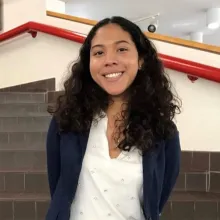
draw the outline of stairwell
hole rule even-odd
[[[22,87],[11,87],[12,92],[5,92],[10,89],[1,90],[0,95],[0,220],[44,220],[48,207],[50,199],[49,194],[49,189],[46,168],[46,156],[45,147],[47,130],[51,117],[47,112],[48,102],[48,86],[41,82],[39,90],[39,84],[33,85],[29,84]]]
[[[46,167],[46,161],[45,146],[46,134],[51,116],[46,112],[47,106],[47,100],[46,93],[32,93],[28,92],[24,93],[12,92],[0,93],[0,220],[42,220],[44,219],[49,200],[49,194]]]

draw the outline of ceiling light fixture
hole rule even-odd
[[[140,18],[132,22],[136,23],[147,20],[150,20],[148,19],[152,20],[148,26],[148,31],[152,33],[156,32],[156,31],[158,27],[159,22],[158,19],[155,18],[159,17],[160,14],[159,13],[145,17]]]
[[[214,30],[212,29],[216,29],[220,27],[220,8],[211,8],[213,9],[209,9],[207,12],[207,24],[208,28]]]
[[[190,34],[190,40],[201,43],[203,43],[203,33],[201,32],[194,32]]]
[[[157,31],[158,25],[159,23],[157,19],[156,21],[152,22],[148,25],[148,31],[151,33],[153,33]]]
[[[153,19],[153,20],[157,18],[160,14],[158,13],[156,14],[145,17],[143,17],[133,21],[135,23],[140,22],[146,20]]]

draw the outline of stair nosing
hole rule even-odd
[[[3,91],[1,92],[0,93],[1,94],[40,94],[44,95],[42,94],[47,95],[48,92],[22,92],[10,91],[6,92],[5,90],[5,92]]]
[[[11,170],[12,169],[8,170],[1,170],[0,168],[0,174],[10,173],[14,173],[19,174],[17,173],[26,174],[46,174],[47,176],[47,169],[38,170],[30,169]]]
[[[1,149],[0,147],[0,153],[3,152],[45,152],[46,149],[18,149],[14,148],[6,149]]]
[[[48,113],[48,115],[39,116],[27,116],[29,115],[25,116],[27,115],[23,116],[9,116],[9,118],[20,118],[31,117],[35,118],[36,117],[36,118],[41,117],[51,117],[49,118],[53,117]],[[0,118],[5,118],[5,117],[0,115]]]
[[[41,114],[43,115],[38,114],[40,115],[14,115],[16,116],[10,115],[1,115],[1,112],[0,114],[0,118],[26,118],[35,117],[33,118],[38,117],[51,117],[51,115],[50,114],[46,115],[45,113],[45,115]],[[35,113],[37,113],[36,111]]]
[[[50,200],[50,196],[49,193],[15,193],[1,192],[0,195],[0,201],[26,201],[24,200],[33,201],[46,201]]]
[[[0,105],[40,105],[38,104],[43,105],[47,105],[51,103],[44,102],[40,103],[36,102],[29,102],[25,103],[19,102],[14,102],[10,103],[6,102],[7,103],[0,103]],[[52,102],[51,104],[53,104]]]
[[[29,131],[0,131],[0,135],[2,133],[10,133],[8,134],[15,133],[23,133],[21,134],[30,133],[40,133],[45,134],[48,132],[46,131],[31,131],[27,130]]]

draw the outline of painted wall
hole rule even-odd
[[[16,0],[5,0],[3,1],[4,19],[3,21],[4,25],[3,24],[4,31],[10,30],[10,29],[20,25],[27,22],[28,21],[42,21],[45,19],[46,13],[46,1],[44,0]]]
[[[46,0],[46,9],[52,11],[60,13],[65,13],[66,10],[64,9],[66,9],[65,4],[65,2],[58,0]]]
[[[184,150],[205,151],[220,151],[219,130],[220,132],[220,84],[205,80],[201,79],[197,80],[195,83],[191,83],[184,74],[176,72],[177,71],[168,70],[169,75],[171,78],[174,87],[178,95],[182,101],[182,113],[176,117],[177,126],[180,132],[182,147]]]

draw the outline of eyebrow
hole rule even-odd
[[[119,40],[121,41],[116,41],[115,43],[116,45],[121,43],[125,43],[130,44],[128,41],[124,40]],[[102,44],[97,44],[93,46],[92,46],[91,50],[92,49],[96,47],[104,47],[104,45]]]

